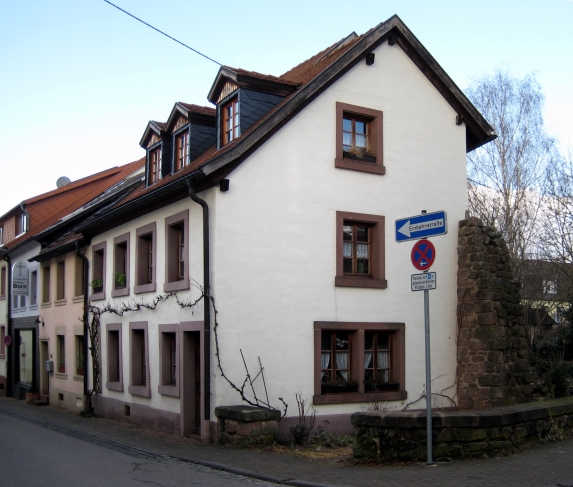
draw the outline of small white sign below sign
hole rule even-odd
[[[411,275],[411,291],[422,291],[427,290],[436,289],[436,272],[426,272],[428,273],[416,274]]]

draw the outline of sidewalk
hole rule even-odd
[[[287,455],[223,448],[216,445],[203,445],[193,439],[183,438],[124,423],[101,418],[87,419],[62,409],[48,406],[36,407],[14,399],[0,398],[0,414],[20,418],[72,436],[135,456],[159,460],[171,457],[217,469],[283,484],[303,487],[320,486],[390,486],[405,485],[409,487],[433,485],[446,486],[504,486],[573,487],[573,440],[544,445],[518,455],[497,459],[462,461],[430,467],[418,464],[404,467],[349,467]]]

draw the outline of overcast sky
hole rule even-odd
[[[164,121],[177,101],[207,105],[206,97],[219,67],[140,23],[101,0],[0,0],[0,215],[30,196],[55,189],[57,178],[66,175],[73,180],[140,158],[145,154],[138,144],[149,119]],[[482,0],[478,1],[384,0],[275,0],[271,1],[111,0],[119,6],[223,64],[278,76],[353,31],[362,33],[397,13],[462,90],[474,79],[499,67],[506,66],[518,77],[535,71],[546,98],[545,122],[552,134],[561,140],[562,147],[573,146],[573,0]]]

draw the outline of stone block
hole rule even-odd
[[[224,423],[224,431],[229,434],[235,434],[237,429],[238,424],[239,423],[235,420],[226,419]]]
[[[496,313],[492,311],[491,312],[479,313],[476,315],[477,319],[477,324],[480,326],[484,326],[497,325],[498,321],[498,318]]]
[[[372,438],[365,435],[355,437],[353,444],[353,454],[354,458],[375,458],[378,454],[378,445],[376,441]]]
[[[505,399],[510,396],[509,395],[509,388],[507,387],[491,387],[489,390],[489,395],[490,399],[494,400],[497,399]]]
[[[504,337],[506,333],[506,329],[496,324],[489,326],[481,326],[475,330],[475,338],[493,338]]]
[[[462,443],[480,441],[487,440],[487,435],[484,429],[472,428],[449,428],[443,432],[441,440],[447,443],[457,442]]]

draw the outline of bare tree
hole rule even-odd
[[[556,141],[545,131],[542,113],[544,97],[533,73],[521,79],[512,77],[506,69],[498,69],[491,75],[475,80],[466,92],[469,98],[493,126],[498,136],[495,140],[468,154],[468,192],[470,212],[479,217],[485,224],[497,227],[504,237],[516,270],[521,274],[521,266],[527,254],[534,251],[538,242],[540,217],[543,207],[547,183],[546,170],[558,156]]]

